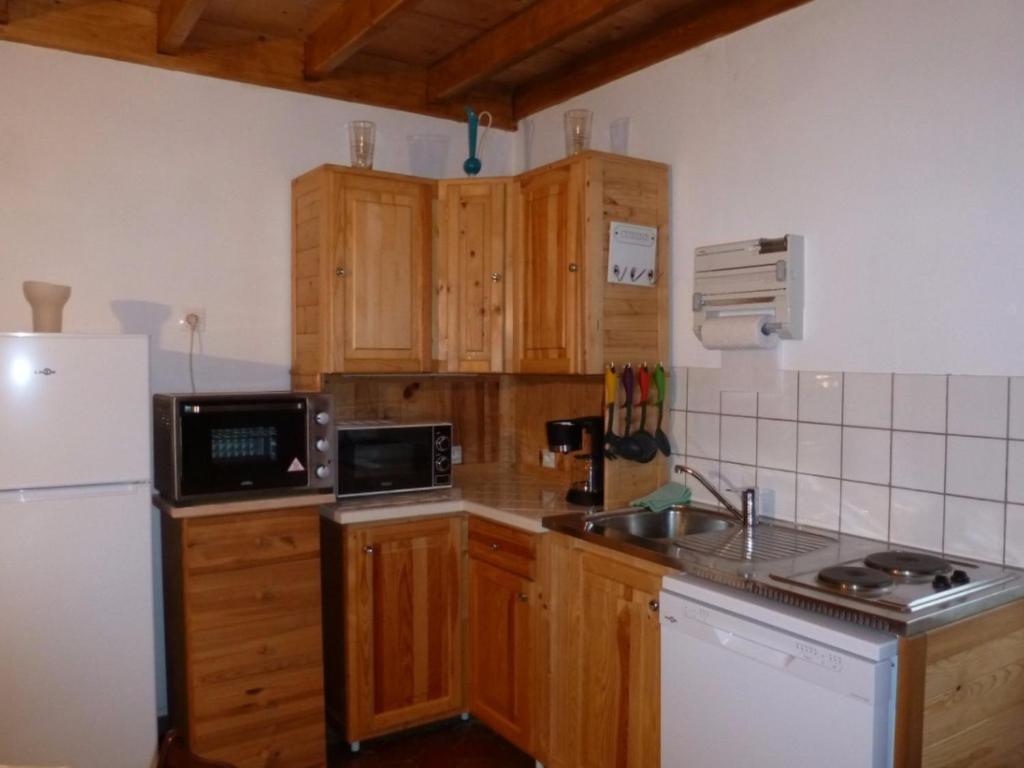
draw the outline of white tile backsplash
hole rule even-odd
[[[674,454],[684,455],[686,452],[686,425],[687,415],[685,411],[678,410],[671,410],[667,433],[669,438],[671,450]]]
[[[762,418],[785,419],[795,420],[797,416],[798,392],[798,374],[794,371],[782,371],[780,392],[776,394],[758,394],[758,416]]]
[[[948,409],[948,430],[950,434],[1006,438],[1008,417],[1008,379],[1004,377],[974,376],[955,375],[949,378]]]
[[[692,413],[688,413],[686,429],[686,435],[687,455],[708,459],[718,460],[720,453],[720,417],[716,414]]]
[[[843,424],[854,426],[888,428],[892,426],[892,374],[846,373],[843,380]]]
[[[840,481],[836,479],[797,474],[797,494],[796,521],[802,525],[811,525],[833,530],[839,530],[840,514]]]
[[[845,533],[883,540],[888,539],[890,490],[888,486],[873,485],[855,482],[843,481],[841,488],[841,513],[840,530]]]
[[[848,480],[886,484],[890,483],[890,451],[891,431],[875,429],[843,427],[842,465],[842,477]]]
[[[721,416],[721,461],[753,465],[756,463],[756,430],[757,420],[753,418],[729,416]]]
[[[961,496],[1002,501],[1005,497],[1007,461],[1007,441],[985,438],[960,437],[951,435],[947,440],[946,481],[946,493]]]
[[[945,488],[946,436],[911,432],[893,431],[892,436],[892,486],[942,493]]]
[[[718,484],[719,491],[730,501],[738,507],[741,503],[739,490],[745,488],[756,486],[756,468],[753,466],[730,463],[723,461],[720,465],[720,480]]]
[[[756,482],[758,487],[772,490],[774,494],[772,510],[761,509],[763,513],[776,519],[791,521],[795,521],[796,497],[796,473],[762,468],[758,468]]]
[[[1005,556],[1005,564],[1017,567],[1024,568],[1024,506],[1009,504],[1007,508]]]
[[[1002,562],[1004,554],[1004,528],[1006,516],[1005,505],[1001,503],[948,496],[946,500],[944,550],[949,554],[995,562]]]
[[[799,372],[799,420],[804,421],[840,424],[842,419],[843,377],[841,373],[818,372]]]
[[[720,405],[720,369],[698,368],[691,368],[688,373],[687,406],[688,411],[719,413]]]
[[[893,488],[891,494],[889,538],[892,542],[904,545],[920,547],[938,551],[942,551],[944,519],[944,496],[938,493],[928,493],[897,488]]]
[[[942,433],[946,433],[946,409],[947,377],[943,375],[909,375],[897,374],[894,378],[893,407],[893,429]]]
[[[710,482],[717,487],[720,479],[719,461],[697,458],[688,456],[686,462],[688,466],[702,474]],[[680,475],[676,478],[691,489],[692,499],[696,502],[718,506],[718,501],[702,484],[687,475]]]
[[[792,471],[796,470],[796,448],[797,422],[766,419],[757,419],[757,465],[765,467]]]
[[[757,395],[753,393],[723,391],[721,395],[721,411],[723,415],[752,416],[757,416]]]
[[[688,368],[673,372],[674,384],[683,392],[670,420],[674,451],[686,451],[686,461],[724,489],[756,484],[773,498],[773,513],[777,518],[963,556],[1024,565],[1024,377],[1003,377],[784,371],[782,391],[771,396],[721,391],[718,369]],[[709,493],[694,486],[695,499],[715,504]]]
[[[1009,427],[1009,437],[1012,439],[1024,439],[1024,377],[1015,377],[1010,379],[1010,404]]]
[[[667,382],[668,392],[666,398],[666,407],[679,410],[685,410],[687,406],[686,401],[688,374],[688,369],[684,367],[674,367],[669,371],[670,375]],[[656,397],[656,391],[652,380],[651,385],[652,397]]]
[[[801,423],[798,426],[798,449],[797,468],[799,472],[834,477],[839,477],[841,466],[842,432],[840,427],[829,425]]]

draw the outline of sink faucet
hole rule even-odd
[[[740,494],[742,507],[738,508],[718,491],[709,480],[696,470],[678,463],[674,468],[676,474],[684,473],[691,476],[704,486],[718,501],[730,513],[745,527],[757,526],[760,522],[756,499],[757,495],[757,489],[753,487],[742,488],[734,491]]]

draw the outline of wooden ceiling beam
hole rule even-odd
[[[157,34],[157,50],[164,54],[175,54],[179,52],[201,16],[210,0],[160,0],[157,16],[158,25]]]
[[[517,89],[514,98],[514,111],[517,120],[708,42],[803,4],[812,0],[703,0],[665,18],[625,42],[591,53],[557,73],[550,73]]]
[[[459,96],[473,86],[512,65],[617,11],[639,0],[538,0],[524,10],[451,53],[428,70],[428,100],[437,101]]]
[[[343,0],[335,12],[311,33],[305,44],[305,76],[312,81],[326,77],[360,49],[374,32],[380,31],[392,19],[415,4],[418,0]]]
[[[457,120],[466,120],[461,105],[454,103],[431,104],[426,101],[426,72],[412,68],[383,72],[340,70],[324,81],[308,81],[303,76],[303,41],[295,38],[261,38],[238,42],[235,30],[224,29],[226,45],[207,44],[219,36],[217,24],[208,20],[204,26],[204,45],[190,50],[187,56],[169,56],[158,53],[154,45],[157,28],[157,6],[108,0],[102,2],[70,3],[54,6],[46,3],[47,13],[23,14],[17,11],[9,24],[0,26],[0,41],[22,43],[218,78]],[[510,91],[492,88],[488,92],[474,91],[473,104],[492,113],[495,127],[514,129]]]
[[[0,24],[7,24],[9,21],[9,0],[0,0]]]

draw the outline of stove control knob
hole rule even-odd
[[[321,479],[324,479],[330,476],[330,471],[328,467],[324,465],[318,465],[315,470],[316,476]]]
[[[951,585],[949,577],[941,574],[934,577],[932,584],[933,588],[938,591],[944,591],[950,589]]]
[[[437,471],[442,472],[446,472],[450,467],[450,461],[447,457],[443,456],[438,456],[435,460],[435,467]]]
[[[966,571],[962,570],[954,570],[950,579],[953,585],[963,585],[970,582],[970,578]]]
[[[324,411],[316,413],[314,419],[317,424],[322,426],[327,425],[330,421],[330,414]]]
[[[329,443],[327,439],[323,438],[320,438],[315,441],[315,446],[317,450],[323,453],[327,452],[329,448]]]

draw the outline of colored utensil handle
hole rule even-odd
[[[658,395],[657,404],[660,405],[664,402],[666,386],[665,376],[665,372],[662,364],[660,362],[656,367],[653,376],[656,390]]]
[[[620,378],[622,383],[625,394],[625,403],[624,403],[626,423],[624,433],[625,437],[629,435],[632,416],[632,412],[634,388],[634,374],[631,366],[627,365],[623,370]]]

